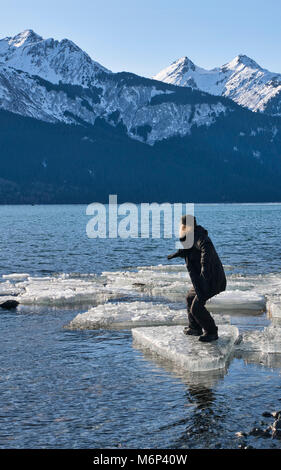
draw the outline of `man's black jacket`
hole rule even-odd
[[[180,249],[172,255],[167,256],[169,260],[178,257],[185,258],[187,269],[196,293],[199,300],[204,301],[226,289],[226,276],[222,264],[213,244],[211,240],[208,236],[208,231],[199,225],[195,225],[194,230],[194,245],[189,249]]]

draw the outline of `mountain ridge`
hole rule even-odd
[[[156,201],[230,202],[281,201],[281,119],[278,115],[253,112],[228,97],[215,95],[191,86],[179,86],[125,72],[113,73],[94,61],[70,40],[43,39],[30,29],[13,37],[0,42],[0,203],[84,203],[96,200],[106,202],[109,194],[117,194],[121,201],[143,202]],[[191,61],[185,59],[185,67],[199,71]],[[246,60],[240,57],[240,68]],[[230,66],[237,68],[238,61]]]
[[[233,100],[237,103],[253,111],[258,111],[281,116],[281,74],[271,72],[263,68],[252,59],[244,54],[240,54],[229,62],[221,66],[208,70],[197,66],[187,57],[183,57],[174,62],[169,66],[163,69],[157,74],[153,76],[154,79],[179,86],[188,86],[218,96],[224,96]],[[276,101],[273,108],[271,101]]]

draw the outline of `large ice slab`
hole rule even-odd
[[[136,301],[134,302],[128,302],[108,303],[95,307],[84,313],[79,314],[69,323],[69,328],[74,329],[87,329],[110,328],[132,328],[141,326],[162,325],[187,325],[187,313],[185,309],[176,310],[171,308],[167,305],[163,304],[157,304],[150,302]],[[214,315],[215,322],[221,324],[230,322],[230,318],[223,315]]]
[[[236,347],[237,351],[252,353],[256,352],[260,352],[270,354],[281,354],[281,326],[271,325],[261,330],[257,330],[244,332],[241,336],[241,341]]]
[[[24,291],[24,289],[16,286],[12,283],[10,281],[0,282],[0,300],[2,296],[18,296],[18,295],[23,293]]]
[[[150,296],[163,298],[177,302],[181,302],[185,300],[187,292],[192,286],[185,266],[177,265],[165,266],[161,266],[140,267],[135,271],[104,272],[103,275],[107,280],[108,287],[117,288],[124,288],[128,290],[146,294]],[[230,311],[234,313],[242,310],[246,313],[261,312],[265,310],[266,302],[264,291],[260,292],[255,289],[256,284],[259,290],[263,284],[260,276],[248,278],[235,275],[235,276],[228,278],[228,290],[214,297],[207,303],[212,311]]]
[[[18,280],[23,280],[28,278],[29,276],[29,274],[27,273],[13,273],[4,275],[3,273],[2,277],[3,279]]]
[[[237,352],[246,353],[252,353],[261,352],[262,350],[262,346],[264,338],[264,330],[250,330],[243,332],[240,336],[239,340],[240,339],[239,343],[237,343],[236,348],[235,348]]]
[[[266,300],[264,295],[257,293],[253,291],[242,291],[236,290],[232,291],[228,290],[212,298],[207,302],[206,307],[213,311],[217,310],[232,311],[236,310],[245,312],[249,311],[262,312],[266,309]]]
[[[166,359],[174,362],[180,368],[193,372],[208,371],[225,368],[228,360],[233,350],[235,342],[239,335],[239,331],[235,326],[229,325],[219,325],[219,340],[209,343],[203,343],[198,341],[198,337],[188,336],[184,335],[181,326],[164,326],[144,328],[135,328],[132,332],[135,343],[140,345],[144,349],[148,348],[155,353]]]
[[[29,276],[20,282],[11,282],[12,280],[16,281],[23,275],[7,275],[10,276],[6,282],[0,283],[0,295],[8,296],[13,296],[20,304],[27,305],[69,306],[72,307],[80,305],[95,305],[105,302],[110,299],[116,299],[122,297],[126,291],[107,287],[104,279],[98,276],[92,275],[73,275],[65,274],[41,277],[35,277]]]
[[[270,317],[271,317],[274,319],[280,319],[281,321],[281,301],[274,302],[272,301],[267,303],[267,309],[269,313]]]
[[[263,352],[268,353],[276,353],[280,354],[281,352],[281,330],[280,326],[278,326],[270,325],[269,327],[265,328],[264,333],[264,338],[262,344],[262,348]]]

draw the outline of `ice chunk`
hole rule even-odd
[[[84,304],[87,305],[96,305],[104,302],[108,300],[122,297],[123,293],[119,291],[107,287],[100,278],[94,276],[86,278],[82,277],[72,277],[69,275],[64,274],[57,276],[35,277],[30,277],[25,281],[15,284],[16,287],[22,289],[22,294],[16,298],[21,304],[30,305],[48,305],[59,306],[63,305],[72,306]]]
[[[149,302],[136,301],[134,302],[127,302],[109,303],[92,308],[88,312],[77,315],[69,324],[69,328],[74,329],[87,329],[110,328],[132,328],[141,326],[162,325],[187,325],[187,314],[185,309],[178,310],[172,309],[167,305],[163,304],[156,304]],[[221,315],[214,315],[215,323],[229,323],[231,318]]]
[[[267,305],[267,309],[269,313],[270,316],[275,319],[280,319],[281,321],[281,302],[268,302]]]
[[[134,341],[132,346],[140,352],[140,359],[147,361],[153,362],[155,369],[155,366],[165,370],[166,371],[173,374],[188,386],[190,393],[197,395],[199,389],[203,388],[207,393],[207,389],[213,389],[219,382],[223,380],[227,370],[226,368],[208,371],[198,371],[194,372],[179,368],[176,362],[170,361],[153,352],[148,349],[140,348],[136,341]],[[204,393],[201,400],[205,400],[206,396]]]
[[[22,288],[17,287],[12,283],[9,281],[5,281],[7,282],[1,282],[0,285],[0,302],[3,295],[4,296],[16,296],[20,294],[24,291]]]
[[[262,344],[262,348],[263,352],[268,353],[281,353],[281,328],[278,326],[270,325],[269,327],[265,328],[264,332],[264,336]]]
[[[4,279],[19,280],[27,279],[29,276],[29,274],[25,273],[13,273],[11,274],[3,274],[2,277]]]
[[[236,346],[236,350],[242,352],[247,352],[252,353],[256,352],[269,353],[281,353],[281,326],[270,325],[263,330],[257,331],[258,330],[244,332],[242,335],[242,341]]]
[[[178,367],[193,372],[208,371],[225,368],[228,360],[233,350],[235,341],[239,335],[237,327],[230,325],[219,325],[219,339],[211,343],[203,343],[198,341],[198,337],[188,336],[184,335],[181,326],[163,326],[144,328],[135,328],[132,332],[135,344],[139,344],[143,349],[147,348],[164,358],[177,364]]]
[[[209,300],[205,306],[210,307],[210,310],[226,310],[230,311],[239,310],[243,310],[243,314],[246,311],[264,312],[266,305],[266,300],[264,295],[259,294],[254,291],[242,291],[236,290],[232,291],[228,290],[223,292]]]
[[[187,292],[192,286],[186,270],[185,266],[178,265],[164,266],[163,265],[152,267],[139,267],[137,271],[104,272],[103,274],[106,278],[109,286],[113,288],[124,288],[131,291],[141,292],[154,297],[159,297],[178,302],[185,300]],[[261,312],[265,309],[266,302],[264,294],[255,290],[255,283],[260,282],[260,278],[248,279],[236,276],[228,280],[228,287],[227,291],[220,294],[211,299],[208,303],[212,311],[219,311],[230,310],[234,313],[242,310],[246,313]]]
[[[248,330],[250,331],[246,331],[241,334],[241,340],[235,347],[236,351],[251,353],[262,351],[262,346],[264,338],[264,331],[262,330]]]

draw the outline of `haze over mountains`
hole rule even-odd
[[[108,199],[108,194],[119,194],[120,200],[143,201],[262,201],[281,200],[280,178],[281,174],[281,159],[280,74],[273,74],[263,69],[246,56],[238,56],[225,66],[209,71],[197,67],[187,58],[181,59],[151,79],[138,76],[129,72],[113,73],[92,59],[70,40],[44,39],[30,29],[0,41],[0,203],[35,202],[90,202]]]

